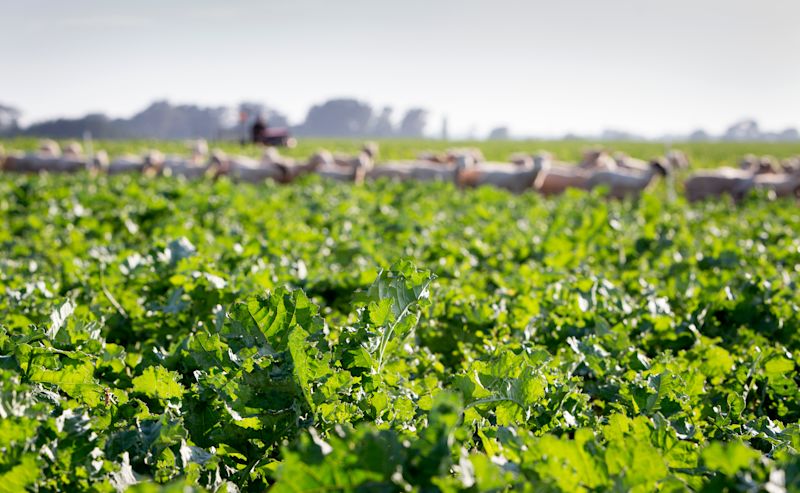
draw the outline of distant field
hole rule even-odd
[[[534,152],[540,150],[550,151],[560,159],[571,161],[577,160],[585,149],[600,147],[622,151],[636,157],[646,159],[663,154],[666,147],[663,143],[643,142],[552,141],[529,140],[525,141],[461,141],[380,139],[381,160],[412,159],[418,151],[429,150],[434,151],[463,146],[480,147],[488,160],[505,160],[514,152]],[[765,143],[761,142],[711,143],[681,142],[671,146],[685,151],[691,159],[693,167],[716,167],[735,164],[746,153],[767,154],[782,158],[800,154],[800,142],[790,143]],[[112,156],[128,153],[138,154],[152,147],[170,153],[186,153],[186,147],[184,141],[120,140],[94,142],[97,149],[104,149]],[[322,148],[336,152],[349,153],[358,150],[364,139],[350,139],[300,138],[297,148],[280,150],[285,155],[303,158]],[[256,155],[260,152],[256,146],[242,146],[234,142],[210,142],[212,147],[218,147],[229,153]],[[30,150],[37,146],[38,138],[16,138],[12,139],[0,139],[0,143],[7,149]]]

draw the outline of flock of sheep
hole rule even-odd
[[[378,179],[432,181],[450,181],[463,188],[489,185],[520,193],[533,189],[545,195],[559,194],[570,188],[589,190],[601,186],[606,187],[611,197],[620,198],[638,195],[658,178],[690,166],[684,152],[673,150],[665,156],[648,162],[619,153],[611,154],[603,150],[593,150],[586,153],[578,164],[560,162],[547,152],[513,155],[508,162],[487,162],[478,149],[452,149],[442,153],[423,152],[412,161],[390,161],[375,165],[378,154],[378,145],[368,142],[357,155],[350,156],[333,154],[327,151],[319,151],[303,163],[281,156],[275,148],[267,147],[260,159],[228,155],[219,150],[209,151],[208,144],[203,140],[189,142],[190,156],[165,155],[155,149],[141,156],[131,155],[109,160],[104,150],[86,156],[80,143],[72,142],[61,149],[57,142],[44,139],[36,152],[5,154],[0,147],[0,169],[10,172],[37,173],[69,173],[81,170],[105,174],[138,173],[150,175],[181,176],[190,179],[228,175],[232,180],[257,183],[269,179],[282,183],[288,183],[305,174],[315,173],[325,178],[356,183]],[[768,189],[777,196],[800,196],[800,156],[780,162],[770,157],[745,156],[738,168],[723,168],[693,172],[685,182],[686,195],[690,202],[728,194],[738,201],[752,189]]]

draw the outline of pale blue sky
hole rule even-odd
[[[442,113],[448,115],[454,133],[483,132],[498,124],[508,124],[515,134],[553,135],[569,131],[589,133],[612,127],[653,135],[702,127],[717,132],[736,119],[752,116],[771,129],[800,125],[800,2],[793,0],[490,0],[342,0],[224,1],[0,0],[0,100],[23,109],[26,121],[98,111],[126,117],[157,98],[205,104],[231,104],[245,99],[265,102],[287,113],[294,122],[301,121],[309,105],[334,96],[356,96],[378,107],[389,103],[399,112],[417,104],[434,111],[430,130],[438,131]]]

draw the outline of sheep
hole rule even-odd
[[[796,197],[800,198],[800,170],[797,170],[792,173],[772,174],[756,174],[753,181],[753,188],[765,190],[769,190],[777,197]]]
[[[552,162],[554,158],[552,154],[546,151],[539,151],[533,154],[528,154],[520,152],[512,154],[509,158],[509,162],[518,166],[530,166],[532,163],[541,166],[545,162]]]
[[[667,152],[666,156],[667,162],[671,169],[688,169],[690,165],[689,160],[687,156],[682,150],[672,149]]]
[[[745,170],[749,170],[755,168],[758,162],[758,157],[753,154],[745,154],[739,162],[739,169]]]
[[[378,145],[373,142],[366,142],[359,153],[352,157],[348,156],[337,155],[332,157],[336,165],[345,167],[349,169],[357,169],[361,168],[367,171],[373,168],[378,154]]]
[[[408,181],[412,180],[423,181],[448,181],[458,184],[462,172],[474,164],[472,154],[464,154],[457,157],[455,163],[441,163],[429,161],[397,161],[385,163],[368,170],[366,174],[367,178],[373,180],[384,178],[396,181]]]
[[[3,157],[2,164],[2,168],[4,171],[17,172],[21,172],[20,166],[20,162],[24,159],[24,154],[17,152],[13,151]]]
[[[371,141],[367,141],[362,147],[362,152],[366,153],[373,161],[373,162],[378,159],[379,151],[379,146],[377,142]]]
[[[340,181],[352,182],[358,184],[362,184],[365,178],[365,174],[371,165],[367,152],[361,154],[358,159],[345,165],[338,164],[332,154],[326,150],[320,150],[309,158],[306,164],[307,169],[312,170],[324,178]]]
[[[307,164],[311,164],[313,163],[319,166],[337,166],[335,159],[331,152],[325,149],[321,149],[309,157]]]
[[[40,146],[39,156],[46,159],[47,156],[52,156],[51,161],[47,163],[41,163],[45,171],[61,173],[71,173],[89,169],[93,167],[94,163],[89,161],[84,154],[83,146],[78,141],[71,141],[61,150],[57,143],[51,140],[43,140]]]
[[[394,181],[408,181],[413,179],[411,172],[411,166],[397,162],[388,162],[380,165],[366,171],[365,176],[366,179],[371,180],[386,179]]]
[[[532,187],[536,179],[547,161],[543,160],[536,161],[530,157],[521,164],[505,163],[481,163],[468,167],[464,166],[457,181],[461,186],[470,187],[475,187],[483,185],[491,185],[508,190],[514,193],[521,193]]]
[[[61,150],[59,144],[55,141],[51,139],[44,139],[39,142],[38,154],[41,157],[47,157],[56,158],[61,156]]]
[[[267,148],[262,159],[262,165],[266,167],[276,167],[283,171],[283,176],[276,179],[282,183],[288,183],[298,178],[303,175],[312,173],[319,167],[320,163],[312,160],[302,164],[298,164],[292,159],[280,156],[274,148]],[[354,172],[359,168],[358,163],[354,163],[350,169]]]
[[[3,165],[3,169],[7,171],[25,173],[38,173],[42,172],[57,173],[71,173],[87,169],[87,162],[83,159],[77,159],[73,158],[69,155],[62,157],[60,148],[57,143],[51,140],[44,140],[36,152],[24,154],[20,153],[13,153],[5,158]]]
[[[612,170],[617,168],[617,162],[604,150],[592,150],[585,152],[581,161],[577,166],[583,169],[601,169]]]
[[[720,169],[698,171],[691,175],[685,182],[684,186],[686,197],[691,203],[711,197],[716,197],[727,194],[737,201],[741,200],[748,191],[754,186],[755,174],[752,170],[746,170],[730,168],[718,168]]]
[[[485,162],[485,158],[481,150],[477,148],[449,148],[443,152],[427,151],[423,151],[416,154],[416,162],[446,164],[454,164],[459,156],[469,156],[472,161],[476,163]]]
[[[759,157],[752,154],[748,154],[743,157],[739,164],[740,169],[744,170],[751,171],[755,174],[773,174],[778,173],[780,167],[775,158],[770,156],[765,156]]]
[[[155,149],[151,149],[144,154],[143,158],[144,164],[144,168],[143,172],[148,175],[158,174],[162,171],[165,160],[164,154],[160,151]]]
[[[781,163],[781,167],[785,173],[789,173],[790,174],[795,172],[800,171],[800,156],[796,156],[784,159]]]
[[[57,173],[71,173],[87,169],[85,161],[76,161],[67,159],[48,157],[44,157],[36,155],[29,155],[13,154],[6,157],[3,167],[4,170],[8,171],[24,173],[38,173],[42,172]]]
[[[210,167],[215,177],[226,175],[237,181],[243,181],[253,183],[259,183],[264,181],[270,179],[280,182],[287,182],[288,180],[286,169],[273,163],[241,156],[234,156],[230,157],[220,150],[215,150],[212,155]]]
[[[210,164],[208,153],[208,145],[206,139],[187,140],[185,144],[190,153],[188,158],[176,155],[165,156],[158,167],[158,171],[167,176],[181,176],[188,179],[194,179],[202,177],[209,172]]]
[[[160,170],[163,175],[175,177],[183,177],[187,179],[195,179],[204,177],[209,171],[209,166],[205,163],[200,164],[191,159],[186,159],[170,157],[163,162]]]
[[[475,153],[469,151],[456,154],[452,153],[452,162],[440,163],[428,161],[415,161],[401,164],[401,166],[405,166],[408,171],[409,178],[421,181],[449,181],[460,185],[460,178],[465,170],[469,169],[475,166]]]
[[[618,168],[621,168],[625,170],[630,170],[645,173],[651,169],[651,165],[646,161],[628,156],[627,154],[620,152],[616,152],[613,157]]]
[[[564,193],[568,188],[582,189],[586,189],[586,185],[591,172],[586,169],[564,163],[549,160],[542,163],[542,168],[533,184],[533,188],[543,195],[548,196]]]
[[[449,161],[455,163],[459,156],[467,156],[475,163],[482,163],[486,161],[486,160],[481,150],[478,148],[470,147],[472,148],[451,148],[446,151]]]
[[[80,143],[75,141],[70,141],[64,148],[62,153],[62,157],[76,160],[83,159],[83,148]]]
[[[101,168],[107,175],[114,175],[128,173],[138,173],[150,176],[158,174],[162,171],[165,159],[162,153],[157,150],[149,150],[143,156],[130,155],[130,154],[117,157],[105,166]]]
[[[21,153],[12,153],[7,156],[3,164],[3,169],[7,171],[25,173],[54,172],[65,172],[76,171],[85,167],[85,163],[76,163],[71,160],[61,161],[61,149],[59,145],[56,141],[49,139],[44,139],[39,142],[37,151],[25,154]]]
[[[417,161],[444,164],[451,162],[450,157],[445,153],[437,153],[433,151],[423,151],[416,154]]]
[[[89,171],[94,174],[100,173],[106,171],[109,167],[110,164],[108,155],[106,151],[101,149],[96,152],[93,157],[91,163],[89,163]]]
[[[187,146],[189,147],[191,154],[191,161],[197,164],[201,163],[205,163],[209,156],[209,150],[207,141],[204,139],[198,139],[187,142]]]
[[[454,163],[442,164],[430,162],[417,161],[408,164],[410,178],[420,181],[445,181],[458,183],[461,172],[468,166],[471,159],[466,156],[462,156]]]
[[[608,196],[621,199],[630,196],[637,196],[652,183],[653,179],[657,176],[665,176],[669,173],[667,159],[662,158],[650,161],[647,171],[628,169],[606,170],[595,171],[588,179],[586,183],[586,188],[590,190],[599,186],[605,186],[609,187]]]
[[[123,155],[112,160],[101,170],[110,175],[115,175],[125,173],[144,173],[145,169],[145,162],[142,157],[133,155]]]
[[[372,180],[387,179],[393,181],[410,181],[414,180],[423,181],[455,181],[456,166],[449,164],[440,164],[424,161],[391,161],[380,165],[366,171],[365,174],[365,179]]]
[[[762,156],[759,162],[758,174],[776,174],[782,171],[780,164],[777,159],[772,156]]]
[[[72,157],[68,154],[65,153],[62,157],[56,160],[52,164],[53,168],[47,171],[62,173],[73,173],[88,170],[90,166],[86,158],[81,156]]]

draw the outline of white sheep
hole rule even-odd
[[[666,155],[667,161],[671,169],[688,169],[690,165],[690,162],[687,156],[683,151],[675,149],[670,149]]]
[[[37,151],[26,153],[14,152],[6,156],[3,166],[6,171],[25,173],[32,173],[58,171],[57,166],[61,153],[60,145],[52,139],[44,139],[39,141],[39,145]]]
[[[791,157],[784,159],[781,163],[781,167],[785,173],[794,173],[800,170],[800,156]]]
[[[82,146],[79,142],[75,141],[70,141],[64,148],[62,153],[62,157],[77,160],[83,159],[84,155]]]
[[[181,177],[188,179],[195,179],[204,177],[209,171],[209,167],[207,163],[200,163],[193,159],[189,159],[170,157],[165,159],[161,166],[160,171],[164,176]]]
[[[730,168],[719,168],[712,170],[704,170],[693,173],[685,182],[684,187],[687,199],[692,202],[728,194],[735,200],[741,200],[754,185],[755,173],[751,170],[746,170]]]
[[[42,172],[53,173],[72,173],[88,169],[85,159],[75,159],[68,155],[62,157],[60,148],[56,142],[51,140],[42,140],[38,150],[35,152],[25,154],[21,153],[13,153],[5,158],[3,165],[3,169],[7,171],[25,173],[38,173]]]
[[[172,155],[164,156],[159,165],[157,171],[166,176],[180,176],[189,179],[201,178],[209,172],[210,162],[208,146],[206,139],[187,140],[185,144],[190,153],[188,158],[177,155]]]
[[[207,141],[204,139],[197,139],[188,142],[188,146],[190,150],[191,154],[191,161],[196,164],[205,163],[209,156],[209,149]]]
[[[620,152],[616,152],[613,157],[618,168],[646,173],[651,169],[651,165],[646,161],[628,156],[627,154]]]
[[[412,180],[423,181],[446,181],[459,183],[461,172],[475,164],[471,154],[462,154],[457,157],[455,163],[442,163],[427,161],[395,161],[382,164],[367,171],[366,177],[373,180],[382,178],[397,181],[408,181]]]
[[[610,156],[606,150],[590,150],[585,152],[582,159],[578,165],[578,167],[585,169],[599,169],[612,170],[617,168],[617,164],[613,157]]]
[[[286,170],[279,166],[272,163],[241,156],[227,156],[223,151],[215,150],[212,154],[210,169],[214,172],[214,176],[218,176],[225,175],[236,181],[242,181],[252,183],[260,183],[268,179],[270,179],[280,182],[288,182]]]
[[[58,143],[51,139],[44,139],[39,141],[38,156],[43,157],[57,158],[61,156],[61,149]]]
[[[127,155],[119,156],[109,162],[110,163],[101,170],[110,175],[114,175],[126,173],[144,173],[145,169],[145,162],[143,157],[129,154]]]
[[[543,165],[533,184],[533,188],[543,195],[548,196],[564,193],[568,188],[581,189],[586,189],[588,179],[592,171],[564,163],[546,161]]]
[[[149,150],[141,156],[131,155],[131,154],[120,156],[112,160],[103,169],[108,175],[114,175],[128,173],[137,173],[149,176],[153,176],[159,174],[162,170],[165,159],[163,154],[157,150]]]
[[[108,168],[110,164],[109,157],[106,151],[101,149],[95,152],[91,164],[90,162],[89,170],[93,173],[98,173],[105,172]]]
[[[416,154],[417,161],[423,162],[427,162],[443,164],[452,162],[449,157],[446,153],[439,153],[432,151],[422,151]]]
[[[742,159],[739,164],[740,169],[752,172],[755,174],[774,174],[779,172],[780,166],[776,159],[771,156],[765,156],[759,157],[752,154],[747,154]]]
[[[668,173],[668,165],[666,159],[660,159],[649,162],[647,170],[633,169],[599,170],[594,172],[588,179],[586,183],[586,188],[590,190],[599,186],[604,186],[608,187],[608,196],[615,198],[623,198],[631,196],[637,196],[650,185],[655,177],[660,176],[666,176]]]
[[[320,150],[309,158],[305,166],[307,170],[315,172],[324,178],[340,181],[352,182],[358,184],[363,183],[367,171],[373,166],[370,151],[363,150],[355,159],[349,160],[344,164],[337,162],[333,155],[327,150]]]
[[[362,170],[362,174],[373,168],[378,154],[378,145],[373,142],[367,142],[355,156],[337,155],[332,156],[333,159],[336,165],[344,167],[348,169],[358,169]]]
[[[398,162],[387,162],[366,171],[365,178],[371,180],[387,179],[393,181],[408,181],[413,179],[411,172],[411,166]]]
[[[795,197],[800,198],[800,170],[796,170],[791,173],[769,174],[756,174],[753,181],[753,187],[757,189],[768,190],[773,193],[777,197]]]
[[[473,147],[468,147],[466,148],[452,148],[447,150],[446,153],[448,157],[448,161],[455,163],[457,159],[461,156],[468,156],[475,163],[481,163],[486,161],[481,149]]]
[[[534,182],[545,165],[543,161],[537,161],[529,157],[519,164],[490,162],[478,163],[471,166],[465,166],[458,179],[460,185],[466,187],[473,187],[489,185],[508,190],[514,193],[521,193],[533,187]]]

